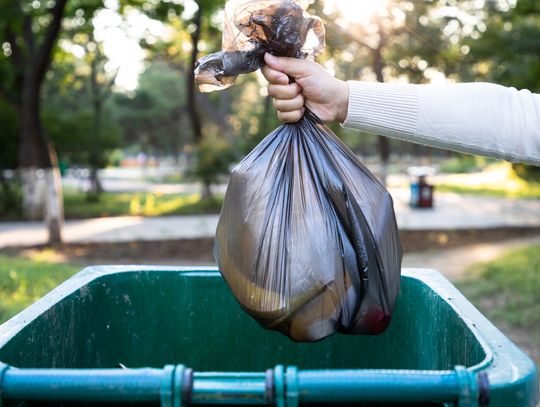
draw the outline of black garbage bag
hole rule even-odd
[[[310,15],[303,10],[307,5],[307,0],[229,0],[225,7],[225,20],[222,44],[223,50],[203,57],[197,61],[195,74],[199,89],[203,92],[224,89],[232,85],[238,75],[255,71],[264,66],[264,53],[269,52],[275,55],[299,58],[304,58],[318,55],[323,51],[325,43],[324,37],[325,33],[323,24],[319,18]]]
[[[264,327],[280,331],[296,341],[316,341],[336,332],[351,334],[378,334],[388,326],[399,288],[402,253],[391,196],[370,172],[338,138],[307,108],[304,116],[298,123],[282,125],[263,140],[232,172],[217,229],[214,254],[221,272],[243,309]],[[271,34],[278,36],[283,9],[301,10],[304,19],[312,19],[295,3],[287,1],[251,1],[249,5],[259,4],[258,14],[280,10],[280,14],[264,29],[266,41],[254,40],[253,50],[272,42]],[[221,83],[222,78],[244,71],[244,67],[262,63],[258,58],[257,62],[242,61],[240,69],[225,72],[212,86],[228,86],[230,82]],[[307,23],[294,19],[295,27],[309,27]],[[265,50],[281,55],[274,47]],[[211,77],[216,71],[212,69],[204,74]],[[308,38],[302,34],[297,38]]]

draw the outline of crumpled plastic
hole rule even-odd
[[[225,7],[225,18],[222,42],[222,51],[204,56],[197,61],[195,72],[195,77],[201,92],[210,92],[232,86],[238,75],[253,72],[264,66],[264,53],[269,52],[278,56],[285,56],[299,58],[313,57],[322,53],[325,45],[325,32],[323,23],[319,18],[311,15],[304,11],[308,4],[306,0],[287,1],[277,0],[229,0]]]
[[[382,185],[342,142],[308,108],[300,122],[279,126],[234,168],[230,178],[216,233],[214,255],[224,278],[243,309],[265,328],[279,331],[297,341],[317,341],[337,332],[348,334],[380,334],[388,326],[399,290],[402,251],[391,196]],[[321,51],[321,21],[307,14],[299,3],[288,1],[233,1],[227,3],[227,16],[224,42],[228,47],[225,51],[202,58],[198,67],[198,83],[204,91],[231,86],[236,75],[262,66],[264,52],[299,57],[314,55]],[[317,40],[314,47],[305,48],[311,30]],[[233,47],[231,37],[239,40]],[[296,40],[283,43],[290,36]]]

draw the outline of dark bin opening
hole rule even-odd
[[[390,328],[380,336],[352,336],[336,335],[317,343],[296,343],[278,333],[263,330],[241,310],[219,274],[210,272],[189,273],[146,270],[105,275],[94,279],[52,306],[31,322],[0,348],[0,360],[16,367],[74,368],[114,368],[123,365],[129,368],[144,367],[162,367],[167,364],[183,363],[197,371],[263,371],[278,364],[293,365],[301,369],[414,369],[436,370],[452,369],[457,365],[470,366],[480,363],[486,356],[479,342],[447,302],[419,280],[403,276],[401,293]]]

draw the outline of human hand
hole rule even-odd
[[[344,81],[338,80],[331,75],[320,65],[312,61],[283,57],[276,57],[268,53],[264,55],[266,64],[262,69],[262,73],[269,82],[268,91],[269,95],[273,97],[274,106],[278,113],[278,118],[284,122],[296,122],[302,118],[306,106],[323,121],[328,122],[336,121],[343,122],[347,115],[349,92],[348,84]],[[293,77],[296,82],[289,84],[289,77]]]

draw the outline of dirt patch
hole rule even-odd
[[[487,243],[507,241],[514,239],[540,235],[540,228],[536,227],[521,227],[517,228],[493,228],[479,229],[457,230],[410,230],[400,231],[401,242],[405,253],[418,252],[437,249],[449,249],[481,243]]]
[[[6,248],[0,251],[5,254],[27,257],[34,257],[48,251],[49,255],[49,261],[70,262],[89,264],[105,263],[142,264],[154,263],[158,264],[180,262],[197,264],[214,262],[213,253],[213,239],[209,238],[196,239],[151,241],[138,241],[123,243],[83,243],[58,245],[53,248],[44,245],[31,247],[14,247]],[[414,230],[401,231],[400,235],[403,247],[405,253],[450,249],[481,243],[497,242],[529,236],[540,235],[540,228],[498,228],[496,229],[459,230],[434,230],[430,231]]]

